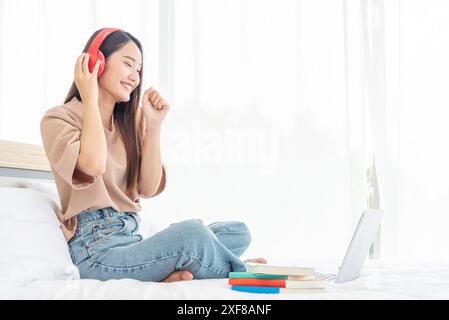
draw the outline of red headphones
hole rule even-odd
[[[106,28],[101,30],[92,42],[87,52],[89,55],[89,60],[88,64],[89,70],[91,73],[98,59],[101,60],[98,72],[98,77],[100,77],[105,67],[105,57],[103,53],[99,49],[102,43],[105,39],[108,36],[112,33],[118,31],[123,31],[115,28]]]

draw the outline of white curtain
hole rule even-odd
[[[449,97],[447,93],[449,69],[449,2],[442,0],[427,1],[411,0],[404,1],[378,1],[385,13],[386,41],[385,51],[386,61],[386,86],[385,105],[374,109],[377,116],[374,125],[384,135],[376,135],[376,149],[379,161],[381,178],[380,190],[384,208],[388,212],[382,246],[382,256],[386,258],[419,261],[438,261],[449,260],[449,215],[448,197],[449,193],[449,153],[446,143],[449,132],[447,124],[449,117]]]
[[[222,0],[208,1],[172,1],[173,15],[167,38],[172,39],[171,63],[168,77],[173,107],[164,131],[164,158],[169,162],[171,181],[167,197],[171,200],[160,204],[159,212],[164,211],[170,219],[201,217],[208,222],[231,219],[247,222],[252,232],[254,242],[247,255],[265,256],[272,260],[341,259],[362,210],[366,205],[366,161],[365,113],[361,104],[361,69],[359,65],[352,66],[353,50],[360,50],[361,40],[351,34],[351,45],[346,44],[345,33],[353,27],[345,19],[345,1],[279,1],[265,0],[232,2]]]
[[[385,0],[245,0],[232,2],[224,0],[147,0],[114,1],[0,0],[0,138],[40,144],[38,121],[46,109],[62,102],[72,81],[74,62],[93,30],[108,26],[123,28],[138,37],[144,45],[145,72],[144,87],[155,86],[173,107],[163,127],[162,155],[168,167],[169,182],[163,195],[142,202],[152,212],[151,221],[161,227],[182,219],[200,218],[207,222],[237,220],[246,222],[253,234],[253,243],[245,256],[263,256],[272,261],[332,260],[340,262],[361,212],[367,205],[368,182],[365,174],[374,154],[380,189],[380,207],[386,211],[381,233],[381,258],[419,259],[447,259],[448,225],[446,197],[448,190],[446,161],[449,155],[444,146],[447,99],[446,91],[449,49],[446,39],[449,21],[449,5],[445,1]]]

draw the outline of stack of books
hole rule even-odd
[[[255,293],[320,293],[324,291],[329,282],[315,279],[315,269],[313,268],[278,266],[265,264],[253,263],[247,262],[247,272],[230,272],[228,282],[232,290]]]

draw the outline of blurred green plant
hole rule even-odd
[[[367,168],[367,186],[368,190],[367,197],[367,209],[380,209],[380,200],[379,196],[378,183],[376,169],[374,157],[373,156],[371,165]],[[373,243],[370,248],[369,253],[369,259],[380,259],[380,234],[381,230],[380,228]]]

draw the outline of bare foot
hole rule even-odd
[[[252,262],[256,263],[267,264],[267,260],[263,258],[251,258],[253,259],[248,259],[243,262]]]
[[[171,282],[182,281],[191,280],[193,279],[193,275],[190,272],[186,271],[176,271],[172,273],[167,277],[167,278],[162,281],[165,282]]]

